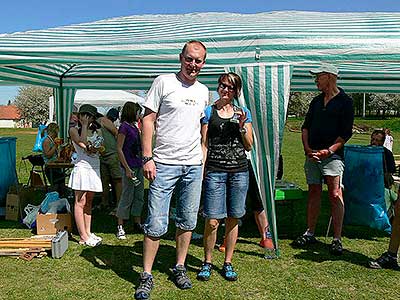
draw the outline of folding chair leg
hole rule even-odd
[[[48,192],[48,188],[46,176],[43,166],[41,166],[42,176],[43,174],[43,179],[45,187],[46,192]]]

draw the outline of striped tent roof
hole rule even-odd
[[[341,71],[341,84],[348,91],[365,91],[400,92],[400,13],[330,13],[283,11],[279,12],[252,14],[213,13],[197,13],[178,15],[145,15],[122,17],[56,28],[0,35],[0,79],[3,84],[35,84],[57,87],[62,83],[63,87],[118,89],[147,89],[156,75],[178,70],[177,56],[184,42],[191,39],[203,40],[208,49],[207,65],[202,72],[202,81],[211,86],[215,83],[216,74],[223,72],[223,68],[243,65],[285,63],[293,65],[292,90],[311,90],[315,88],[307,69],[323,61],[329,61],[337,65]]]

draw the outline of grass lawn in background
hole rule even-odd
[[[339,258],[330,255],[324,241],[329,215],[328,201],[325,196],[316,234],[320,242],[307,250],[293,249],[290,244],[293,238],[305,230],[306,192],[304,198],[294,202],[295,217],[290,220],[287,207],[277,206],[278,227],[281,235],[279,241],[281,258],[273,260],[262,259],[263,253],[257,244],[259,240],[256,227],[250,213],[244,220],[244,224],[239,231],[239,238],[234,258],[234,264],[239,274],[239,280],[235,282],[226,282],[220,274],[224,256],[215,249],[214,256],[215,270],[209,282],[199,282],[195,278],[203,257],[202,241],[196,241],[191,244],[187,261],[190,278],[193,282],[193,289],[184,291],[178,290],[168,278],[175,259],[175,247],[173,226],[161,242],[161,246],[154,266],[155,286],[151,299],[353,299],[398,299],[398,281],[400,272],[384,270],[369,270],[366,266],[368,259],[374,258],[387,249],[388,237],[384,233],[361,227],[345,226],[343,242],[346,252]],[[7,257],[0,257],[0,299],[133,299],[133,288],[137,283],[142,264],[142,234],[132,234],[131,224],[127,228],[128,238],[124,241],[117,240],[114,235],[116,220],[106,213],[95,211],[93,219],[93,231],[104,238],[103,246],[90,249],[79,245],[70,239],[68,252],[60,259],[42,258],[28,262]],[[284,179],[293,182],[306,189],[303,167],[304,159],[300,132],[291,132],[286,129],[283,142],[284,170]],[[21,156],[29,154],[35,140],[35,130],[10,130],[0,129],[0,136],[17,136],[17,171]],[[0,237],[29,237],[31,232],[19,223],[0,219]],[[357,134],[350,140],[351,144],[369,144],[369,134]],[[394,152],[399,154],[400,132],[393,132],[394,140]],[[20,181],[26,183],[27,175],[21,167]],[[196,232],[201,233],[203,223],[200,219]],[[288,228],[289,222],[293,221],[293,228]]]

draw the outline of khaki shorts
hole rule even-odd
[[[325,176],[330,176],[334,177],[339,176],[340,178],[340,182],[342,182],[343,173],[344,169],[344,165],[343,161],[340,156],[333,154],[333,155],[321,161],[317,162],[307,157],[304,166],[307,184],[322,184]]]
[[[122,176],[119,159],[117,154],[112,154],[105,157],[101,157],[100,162],[100,170],[102,182],[109,178],[112,180],[119,179],[123,178],[122,177]]]

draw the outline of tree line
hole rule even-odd
[[[365,93],[365,115],[369,117],[378,117],[383,118],[391,116],[400,117],[400,94],[378,93]],[[288,116],[304,117],[308,109],[309,104],[314,97],[318,95],[318,92],[291,92],[288,107]],[[350,95],[353,99],[353,104],[356,117],[357,116],[363,116],[363,103],[364,93],[351,93]]]
[[[49,98],[53,92],[51,88],[36,86],[24,86],[19,88],[18,93],[12,104],[16,105],[20,111],[22,117],[27,122],[31,122],[35,124],[45,123],[47,121],[49,112]],[[367,116],[384,118],[390,116],[400,117],[400,94],[365,93],[366,103],[365,112]],[[314,97],[318,95],[318,92],[291,92],[288,106],[288,116],[304,117],[308,109],[309,104]],[[355,116],[362,116],[363,112],[363,93],[353,93],[352,96],[354,103]]]

